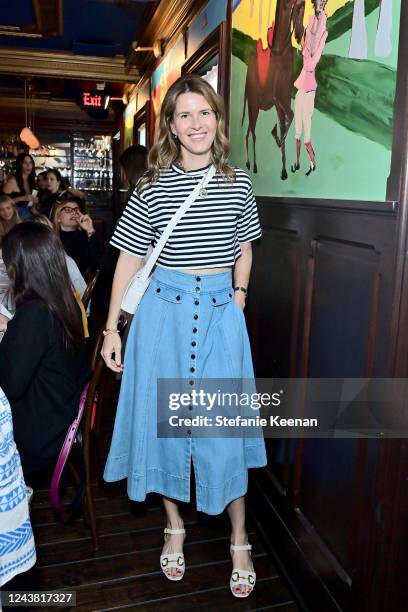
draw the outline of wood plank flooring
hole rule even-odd
[[[95,483],[94,489],[100,542],[99,550],[94,553],[89,529],[81,517],[72,524],[63,525],[56,521],[49,504],[47,490],[36,491],[31,515],[36,537],[37,564],[27,576],[26,587],[41,590],[69,589],[76,591],[77,603],[76,610],[87,611],[130,610],[150,611],[237,610],[275,610],[279,612],[299,612],[257,535],[248,523],[249,537],[253,547],[253,557],[257,575],[257,584],[254,593],[246,600],[233,599],[228,586],[231,565],[228,548],[228,525],[225,517],[206,517],[187,505],[183,506],[187,537],[184,550],[187,568],[185,578],[180,583],[171,583],[164,578],[158,563],[163,540],[164,514],[158,497],[151,495],[146,504],[130,503],[121,486],[113,498],[101,493]]]

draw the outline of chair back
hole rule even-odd
[[[100,271],[98,268],[93,274],[89,281],[82,297],[82,302],[86,311],[88,307],[95,287]]]
[[[50,500],[52,508],[62,517],[64,513],[59,495],[59,490],[61,478],[68,459],[77,436],[78,429],[82,421],[89,393],[90,382],[85,385],[85,386],[80,398],[78,411],[77,415],[69,428],[54,469],[51,482],[50,493]],[[70,507],[70,515],[77,508],[82,499],[85,487],[81,486],[71,505],[76,507]]]

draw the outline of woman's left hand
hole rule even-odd
[[[95,232],[92,220],[90,216],[88,215],[80,215],[78,221],[80,227],[89,234],[91,234]]]
[[[240,306],[243,311],[245,307],[245,302],[246,298],[245,294],[241,291],[236,291],[234,294],[234,301]]]

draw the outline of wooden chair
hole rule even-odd
[[[89,276],[89,280],[86,288],[82,297],[82,302],[84,306],[84,307],[86,311],[88,307],[100,273],[100,272],[98,268],[93,274]]]
[[[83,440],[83,453],[85,468],[86,481],[84,503],[84,511],[90,525],[94,546],[94,551],[98,550],[99,544],[92,488],[92,480],[91,453],[94,440],[95,417],[100,407],[100,391],[104,376],[104,365],[102,357],[96,364],[93,370],[93,374],[89,385],[88,394],[84,415],[82,432]],[[99,477],[100,473],[100,469],[98,469],[97,476]],[[99,465],[99,452],[97,454],[98,463]]]
[[[92,376],[88,384],[83,411],[75,443],[72,447],[68,459],[68,466],[72,477],[77,488],[73,503],[67,508],[63,508],[59,499],[55,500],[55,491],[59,486],[59,480],[55,483],[58,461],[54,471],[51,488],[51,505],[62,522],[66,523],[72,520],[82,499],[83,508],[86,522],[90,525],[95,552],[99,548],[98,537],[92,487],[91,451],[92,437],[92,431],[95,419],[95,415],[98,405],[98,395],[104,372],[104,364],[102,358],[95,365]],[[73,461],[76,454],[78,462]],[[52,493],[54,490],[54,499]]]

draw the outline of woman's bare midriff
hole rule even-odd
[[[227,267],[225,268],[218,268],[196,269],[177,269],[177,271],[186,273],[195,274],[213,274],[227,272],[231,270],[233,268]]]

